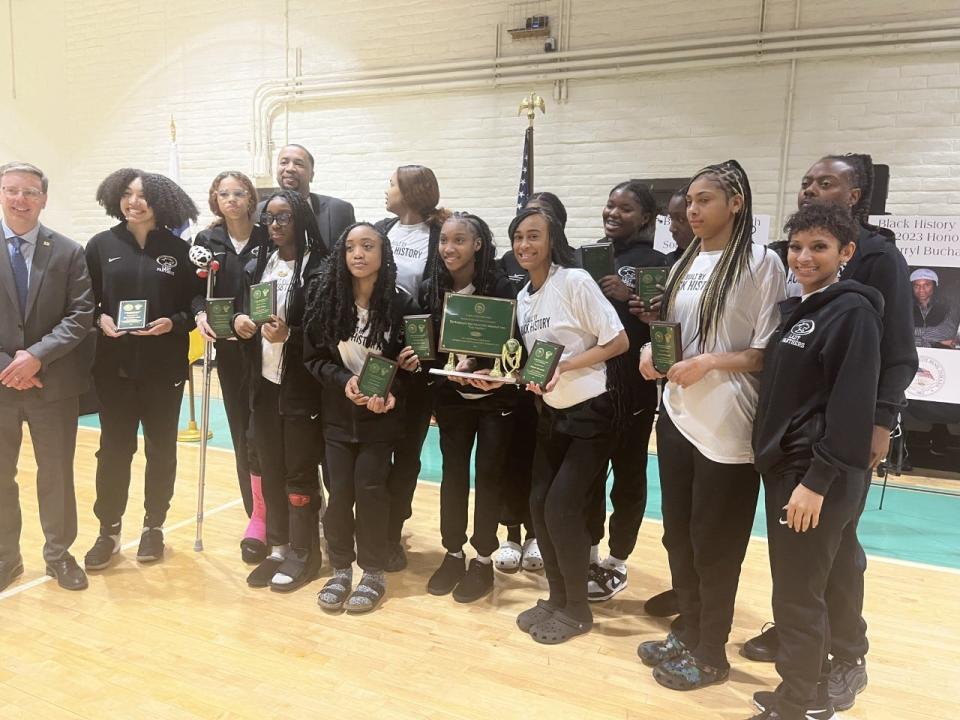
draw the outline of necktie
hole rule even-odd
[[[19,300],[21,316],[24,316],[27,301],[29,273],[25,259],[21,251],[21,246],[24,241],[21,237],[13,237],[8,239],[12,246],[11,259],[11,263]]]

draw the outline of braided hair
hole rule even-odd
[[[528,207],[519,211],[509,224],[508,233],[512,247],[514,234],[521,223],[526,219],[534,215],[539,215],[544,218],[547,224],[550,243],[551,261],[563,267],[571,268],[577,266],[575,254],[565,234],[564,228],[560,221],[549,209],[542,207]]]
[[[736,214],[730,238],[722,251],[719,262],[707,282],[699,301],[698,322],[698,349],[702,354],[716,337],[717,329],[724,313],[730,290],[739,283],[745,271],[749,271],[752,246],[753,223],[751,190],[746,172],[736,160],[729,160],[720,164],[708,166],[695,174],[690,181],[691,186],[700,177],[707,177],[720,186],[728,200],[738,195],[743,198],[742,209]],[[702,239],[696,235],[671,272],[667,282],[660,311],[662,320],[666,318],[670,308],[674,305],[681,283],[701,249]]]
[[[296,260],[287,297],[293,297],[302,284],[303,260],[307,252],[319,258],[325,257],[327,252],[319,231],[313,209],[308,200],[297,192],[290,190],[279,190],[267,196],[258,222],[269,230],[264,219],[271,200],[280,199],[290,205],[294,228],[294,239],[296,251]],[[257,257],[256,276],[260,277],[265,269],[269,253],[261,251]]]
[[[447,221],[455,221],[469,228],[472,238],[480,241],[480,247],[475,254],[473,284],[478,295],[489,295],[493,293],[497,276],[495,259],[496,249],[492,232],[486,222],[479,217],[468,212],[453,212]],[[434,255],[427,269],[426,304],[435,320],[439,319],[443,304],[445,293],[452,290],[453,280],[439,252]]]
[[[850,168],[849,178],[852,186],[861,190],[859,201],[851,208],[851,213],[856,221],[861,225],[868,228],[873,227],[868,222],[874,185],[874,167],[871,155],[867,154],[848,153],[839,155],[828,155],[821,159],[843,162]]]
[[[370,228],[381,240],[381,263],[371,296],[367,326],[363,329],[366,335],[364,342],[366,347],[383,348],[387,344],[392,322],[390,309],[395,294],[397,269],[389,239],[371,224],[366,222],[357,222],[346,228],[336,242],[322,271],[310,290],[304,325],[312,341],[318,346],[333,346],[352,337],[357,328],[358,316],[353,289],[353,277],[346,263],[346,243],[350,232],[359,227]]]
[[[100,184],[96,192],[96,200],[106,211],[108,215],[122,221],[126,220],[120,206],[121,199],[129,186],[135,179],[140,178],[143,189],[143,194],[147,204],[154,214],[157,226],[171,230],[179,229],[190,220],[195,221],[198,216],[198,208],[186,192],[173,181],[165,176],[132,168],[121,168],[108,175]]]

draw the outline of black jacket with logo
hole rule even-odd
[[[125,223],[121,223],[108,230],[97,234],[86,245],[85,252],[95,298],[96,317],[106,313],[116,321],[120,302],[126,300],[148,300],[148,322],[164,317],[172,319],[173,327],[169,333],[157,336],[140,336],[129,333],[119,338],[111,338],[101,335],[97,343],[94,373],[98,375],[145,379],[164,383],[186,379],[188,365],[187,358],[190,331],[195,327],[191,305],[193,298],[202,291],[202,283],[188,257],[189,245],[166,229],[157,229],[148,234],[145,247],[141,249]]]
[[[841,281],[803,300],[795,296],[780,303],[781,323],[766,347],[753,435],[756,468],[763,474],[801,473],[803,485],[825,496],[832,483],[850,476],[861,480],[869,464],[878,383],[884,300],[879,291],[855,281]]]
[[[242,292],[244,285],[244,275],[246,266],[262,252],[269,252],[271,245],[265,228],[259,225],[254,225],[248,242],[239,255],[228,235],[227,227],[220,224],[201,231],[194,240],[194,245],[203,246],[210,250],[220,266],[215,276],[213,289],[211,297],[220,298],[234,297],[235,311],[239,312],[243,306]],[[203,290],[193,299],[192,308],[194,315],[205,310],[205,284]]]

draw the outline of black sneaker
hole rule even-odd
[[[608,600],[627,587],[627,573],[601,565],[592,564],[588,573],[588,601],[593,602],[599,602]]]
[[[84,558],[84,565],[87,570],[99,570],[107,568],[112,561],[114,555],[118,553],[120,549],[120,544],[111,537],[106,535],[99,535],[93,546],[86,554]]]
[[[764,625],[759,635],[748,640],[743,646],[740,653],[743,657],[756,662],[775,662],[777,653],[779,649],[779,641],[774,623],[771,622]]]
[[[828,687],[830,700],[837,711],[846,711],[854,706],[857,695],[866,688],[868,680],[866,670],[865,658],[859,658],[849,661],[833,658]]]
[[[837,717],[833,705],[828,696],[827,683],[821,681],[817,688],[817,707],[806,709],[803,715],[804,720],[832,720]],[[782,717],[776,709],[777,692],[773,691],[759,691],[753,694],[753,706],[762,713],[757,718],[768,718],[772,720]]]
[[[404,548],[402,543],[397,543],[389,550],[389,554],[384,570],[390,573],[402,571],[406,568],[408,563]]]
[[[825,709],[808,709],[799,717],[803,720],[838,720],[838,717],[832,707]],[[750,720],[793,720],[783,715],[774,707],[768,707],[761,710],[759,714],[750,718]],[[772,692],[762,694],[776,695]]]
[[[433,574],[428,582],[427,589],[430,594],[439,596],[449,594],[457,585],[466,573],[464,557],[456,557],[446,552],[440,566]]]
[[[680,614],[677,596],[675,590],[671,589],[653,596],[644,603],[644,611],[649,615],[655,617],[668,617]]]
[[[466,603],[476,601],[490,592],[493,587],[494,581],[493,562],[483,563],[476,559],[472,559],[466,572],[453,590],[453,597],[457,602]]]
[[[145,528],[142,533],[140,543],[138,549],[136,558],[138,562],[145,563],[153,562],[162,559],[164,552],[164,538],[162,529],[158,528]]]

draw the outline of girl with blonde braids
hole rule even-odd
[[[687,217],[696,236],[670,274],[660,310],[662,319],[681,323],[682,357],[664,376],[654,369],[649,344],[641,350],[640,370],[645,379],[666,378],[657,435],[662,494],[664,537],[680,611],[680,621],[664,641],[643,642],[637,652],[659,683],[674,690],[689,690],[724,681],[730,672],[724,649],[731,626],[740,569],[750,535],[759,489],[759,476],[753,466],[751,435],[758,397],[758,371],[762,368],[763,349],[777,325],[776,304],[785,298],[785,274],[778,256],[752,240],[751,194],[747,174],[735,160],[704,168],[693,177],[687,192]]]

